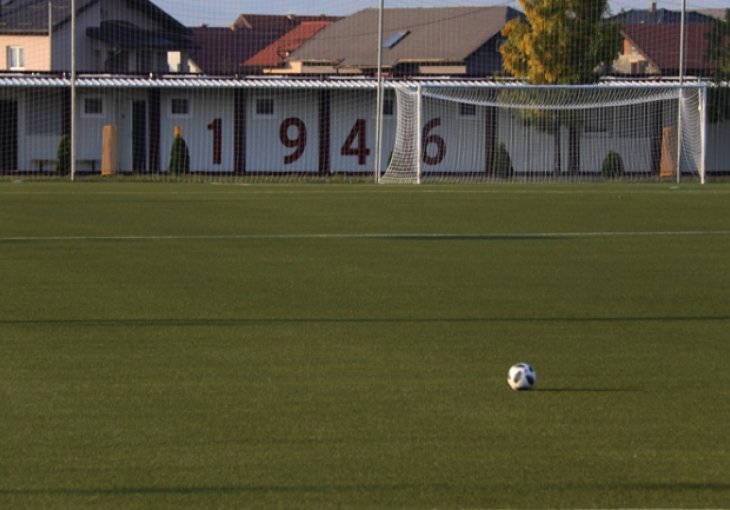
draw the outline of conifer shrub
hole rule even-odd
[[[190,172],[190,158],[188,148],[186,142],[180,135],[176,135],[173,141],[168,169],[168,173],[177,175]]]
[[[59,142],[57,150],[56,171],[57,175],[65,176],[69,174],[71,170],[71,153],[70,138],[67,134],[62,136]]]
[[[624,165],[621,157],[616,151],[609,151],[604,160],[602,166],[602,175],[606,178],[613,178],[622,176],[624,172]]]
[[[504,142],[500,142],[495,150],[494,157],[492,164],[492,175],[495,177],[506,178],[513,177],[514,169],[511,162],[511,158]]]

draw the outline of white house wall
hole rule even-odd
[[[118,168],[120,172],[145,171],[147,168],[134,168],[133,159],[133,146],[132,142],[134,134],[133,131],[133,105],[136,100],[146,104],[147,115],[146,119],[147,125],[149,121],[149,111],[150,107],[148,99],[148,91],[132,89],[131,90],[113,91],[109,91],[110,103],[113,113],[113,124],[117,126],[118,160]],[[146,131],[145,144],[149,146],[149,133],[147,127]],[[149,155],[147,152],[147,160]]]
[[[76,18],[76,70],[98,70],[98,64],[94,62],[94,44],[78,44],[78,41],[84,41],[89,40],[86,34],[87,28],[100,26],[100,20],[99,4],[95,4],[80,13]],[[53,70],[67,71],[71,69],[71,23],[68,21],[54,32],[52,50]],[[60,16],[62,14],[54,14]]]
[[[719,123],[708,123],[706,172],[717,172],[730,170],[730,138],[730,121],[726,121]]]
[[[331,171],[338,173],[370,173],[374,171],[376,154],[376,93],[372,91],[333,91],[331,95],[330,150],[329,149]],[[381,165],[383,169],[387,166],[388,158],[393,149],[395,130],[395,110],[392,115],[383,115],[382,138],[383,143]],[[360,130],[364,131],[364,147],[360,146],[362,140]]]
[[[247,96],[246,155],[246,172],[272,172],[279,173],[294,172],[317,173],[319,168],[319,105],[318,92],[314,90],[307,91],[296,90],[251,91]],[[273,99],[273,113],[257,113],[257,104],[261,107],[259,100],[268,101]]]
[[[81,87],[77,90],[76,123],[78,130],[76,153],[78,160],[88,160],[76,167],[80,172],[89,171],[93,160],[97,171],[102,151],[102,132],[105,125],[114,124],[118,130],[119,169],[123,172],[164,170],[168,165],[175,127],[180,126],[190,151],[192,172],[235,173],[235,88],[194,89],[190,88],[159,88],[159,141],[152,139],[150,92],[148,88],[97,88]],[[315,174],[323,168],[320,152],[320,90],[242,89],[246,119],[241,127],[246,139],[239,141],[239,150],[245,150],[245,167],[248,174],[290,172]],[[486,165],[487,113],[479,108],[473,117],[466,118],[460,114],[457,104],[437,107],[427,101],[422,111],[421,128],[438,119],[426,135],[426,154],[432,158],[443,149],[443,158],[435,163],[423,163],[423,173],[483,173]],[[329,91],[329,169],[335,173],[371,172],[374,167],[375,147],[374,91],[342,89]],[[0,88],[0,99],[16,101],[18,106],[17,137],[18,171],[38,171],[40,160],[55,160],[63,125],[63,101],[67,88]],[[600,172],[605,157],[609,151],[619,152],[628,173],[648,173],[656,170],[656,140],[652,141],[648,124],[635,126],[633,134],[615,125],[607,132],[584,133],[581,138],[580,167],[582,172]],[[505,143],[517,174],[551,174],[553,166],[554,135],[526,125],[507,110],[498,112],[494,144]],[[728,172],[730,157],[730,122],[707,125],[707,172]],[[159,168],[133,168],[132,106],[135,101],[146,102],[146,162],[159,147]],[[395,117],[384,117],[382,162],[384,168],[393,146]],[[360,119],[364,122],[367,157],[361,162],[356,151],[361,141],[356,137],[345,143]],[[186,98],[190,108],[186,115],[173,115],[170,106],[173,98]],[[561,165],[564,172],[568,169],[568,130],[562,129]],[[674,109],[667,107],[662,115],[661,129],[676,124]],[[273,111],[265,114],[256,111],[258,99],[272,100]],[[86,112],[84,103],[87,99],[101,100],[101,112]],[[220,137],[220,162],[215,159],[216,128]]]
[[[76,19],[76,66],[78,71],[103,71],[104,62],[107,58],[107,52],[110,48],[106,43],[90,38],[85,34],[89,27],[100,27],[102,21],[121,20],[129,22],[140,28],[147,30],[155,30],[160,27],[144,13],[134,9],[130,9],[127,2],[116,0],[103,0],[92,4],[88,9],[80,11]],[[66,22],[54,33],[52,46],[53,58],[53,70],[68,71],[71,67],[71,22]],[[167,67],[165,52],[160,52],[154,65],[156,67],[162,66]],[[136,55],[134,51],[129,50],[129,64],[131,72],[135,70]],[[59,12],[55,16],[62,16]]]
[[[0,100],[16,101],[17,107],[17,165],[19,169],[32,171],[39,169],[39,160],[55,160],[62,129],[61,111],[62,107],[60,91],[32,90],[33,89],[20,92],[12,90],[0,90]]]
[[[485,132],[487,119],[485,108],[477,108],[472,115],[464,115],[460,113],[460,104],[455,102],[424,100],[421,116],[422,150],[424,156],[421,170],[424,175],[431,173],[484,173],[486,165]]]
[[[234,172],[234,105],[233,92],[229,90],[207,90],[199,91],[182,89],[180,90],[162,90],[160,106],[161,129],[160,152],[161,166],[163,170],[168,166],[176,126],[180,127],[189,150],[191,172]],[[181,115],[173,113],[171,108],[173,99],[183,99],[188,101],[189,109],[188,114]],[[217,136],[220,136],[220,160],[216,159],[215,144]]]

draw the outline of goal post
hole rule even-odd
[[[652,179],[669,175],[705,179],[706,125],[706,85],[668,82],[609,82],[592,85],[562,86],[542,86],[517,83],[475,82],[462,81],[451,84],[433,83],[395,85],[397,106],[396,131],[393,151],[380,183],[458,182],[527,179],[563,180],[610,179]],[[673,146],[667,144],[668,136],[677,141]]]

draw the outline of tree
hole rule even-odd
[[[190,159],[188,147],[180,132],[176,132],[171,149],[170,160],[168,168],[168,173],[177,175],[190,172]]]
[[[511,178],[514,173],[514,169],[512,165],[511,158],[504,142],[500,142],[497,146],[492,164],[492,175],[501,178]]]
[[[525,14],[524,22],[521,18],[511,19],[501,31],[506,41],[500,48],[505,70],[514,77],[532,84],[565,85],[593,83],[600,79],[600,71],[618,56],[622,41],[618,26],[607,21],[605,17],[609,12],[608,0],[518,0]],[[561,126],[567,126],[569,131],[569,173],[577,173],[579,164],[579,123],[574,116],[560,111],[554,112],[538,111],[533,114],[540,119],[539,124],[554,135],[555,142],[554,163],[554,173],[561,174]]]
[[[61,137],[57,149],[56,173],[64,177],[70,173],[71,165],[71,153],[70,136],[66,134]]]

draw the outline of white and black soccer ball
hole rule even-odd
[[[508,374],[508,383],[511,389],[517,391],[533,389],[537,381],[537,376],[533,367],[527,363],[517,363],[510,368]]]

